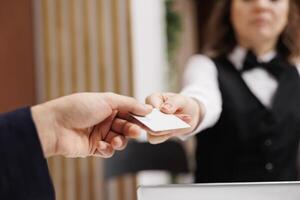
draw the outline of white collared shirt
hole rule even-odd
[[[203,120],[193,132],[189,136],[197,133],[207,128],[209,128],[215,125],[219,119],[222,111],[222,102],[221,93],[218,84],[218,71],[213,61],[209,57],[202,55],[194,55],[189,61],[183,77],[183,87],[181,94],[195,99],[203,104],[205,109],[205,114]],[[251,91],[261,102],[264,106],[271,107],[273,98],[278,86],[277,80],[265,70],[262,68],[253,68],[255,69],[248,70],[242,73],[242,77],[245,82]],[[233,52],[229,54],[228,58],[238,70],[241,70],[246,54],[246,49],[240,47],[236,47]],[[267,62],[273,59],[276,55],[275,50],[258,57],[259,62]],[[300,76],[300,62],[296,67]]]

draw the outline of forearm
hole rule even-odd
[[[194,99],[198,104],[202,112],[197,122],[197,126],[194,131],[189,134],[193,135],[207,128],[211,127],[216,124],[220,116],[222,109],[222,99],[221,94],[218,83],[218,74],[217,69],[213,62],[207,57],[203,56],[194,56],[190,61],[184,74],[184,86],[181,92],[181,94],[187,97]]]

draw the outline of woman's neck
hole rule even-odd
[[[255,42],[248,43],[246,42],[240,42],[240,46],[247,49],[251,49],[257,56],[262,56],[271,51],[275,49],[276,45],[276,41],[266,41],[262,42],[253,43]]]

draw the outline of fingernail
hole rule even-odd
[[[153,109],[153,106],[149,105],[150,104],[145,104],[145,108],[148,109]]]
[[[115,138],[117,139],[114,139],[115,146],[118,148],[122,146],[122,142],[120,138]]]
[[[164,103],[166,104],[163,104],[162,108],[165,109],[170,110],[172,107],[172,105],[168,103]]]
[[[141,133],[145,131],[144,130],[137,126],[137,127],[133,129],[135,130],[133,130],[128,133],[128,137],[130,138],[134,138],[135,139],[139,137],[140,137]]]
[[[104,142],[100,141],[99,144],[99,149],[101,150],[105,150],[107,148],[107,144]]]
[[[191,120],[192,119],[191,116],[187,115],[182,116],[182,119],[185,120]]]

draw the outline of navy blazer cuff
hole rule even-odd
[[[46,159],[44,157],[37,131],[32,118],[31,112],[29,106],[18,110],[0,115],[0,158],[1,162],[0,167],[0,199],[54,199],[54,191],[49,173]]]

